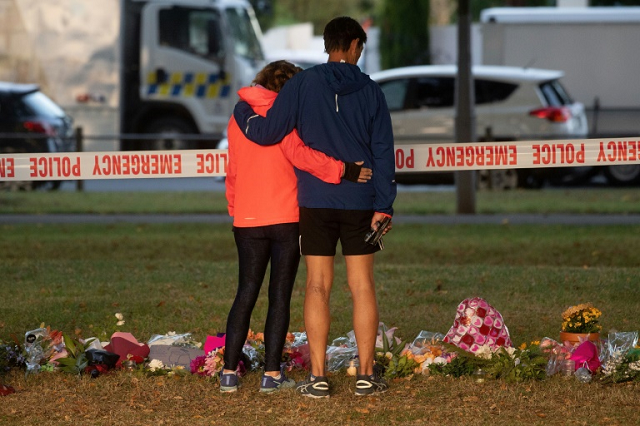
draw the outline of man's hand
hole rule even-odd
[[[371,179],[372,173],[372,169],[362,167],[363,161],[352,163],[344,163],[343,179],[359,183],[366,183]]]
[[[376,212],[375,212],[372,218],[371,224],[371,228],[377,230],[378,226],[378,222],[382,222],[385,217],[387,217],[388,216],[382,213]],[[384,235],[389,232],[392,228],[392,221],[390,221],[387,226],[385,230],[383,231],[383,235]]]

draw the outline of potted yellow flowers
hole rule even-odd
[[[579,343],[585,340],[598,341],[600,337],[599,333],[602,328],[598,320],[602,313],[590,303],[584,303],[576,306],[571,306],[562,313],[563,322],[562,323],[562,330],[560,334],[560,340],[569,342],[574,344]]]

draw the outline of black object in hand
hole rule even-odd
[[[391,221],[391,217],[386,216],[382,221],[376,221],[378,226],[376,230],[372,229],[366,234],[365,238],[365,242],[372,245],[377,245],[382,237],[384,231],[388,225]]]

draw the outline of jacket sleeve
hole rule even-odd
[[[372,178],[375,190],[374,211],[391,215],[393,215],[393,203],[396,197],[397,190],[395,179],[395,156],[394,141],[390,116],[384,95],[376,83],[377,93],[377,105],[372,132],[373,175]]]
[[[225,185],[226,189],[225,194],[228,204],[228,211],[230,216],[234,218],[235,198],[235,188],[237,172],[237,163],[235,153],[235,135],[240,134],[240,130],[234,118],[232,117],[229,122],[227,129],[228,145],[228,162],[227,164],[228,168],[226,172]]]
[[[280,147],[286,158],[297,168],[311,174],[327,183],[336,184],[340,183],[343,170],[343,163],[319,151],[313,149],[305,145],[298,134],[296,129],[282,140]]]
[[[283,87],[265,117],[256,114],[248,103],[243,101],[237,103],[234,109],[233,115],[241,130],[249,140],[264,146],[273,145],[279,142],[294,129],[297,117],[297,87],[291,78]]]

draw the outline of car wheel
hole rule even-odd
[[[480,190],[507,190],[516,189],[518,185],[518,175],[515,169],[507,169],[503,170],[480,170],[477,175],[477,188]]]
[[[539,189],[543,187],[546,182],[544,178],[533,173],[528,169],[517,169],[518,178],[518,182],[519,188],[528,189]]]
[[[166,135],[166,137],[162,137],[156,140],[146,141],[145,145],[147,149],[158,150],[166,150],[191,149],[196,147],[198,141],[189,140],[185,138],[181,138],[180,135],[190,135],[198,133],[196,129],[188,122],[179,118],[169,117],[153,120],[145,129],[145,133]]]
[[[640,182],[640,165],[634,164],[632,165],[625,165],[609,166],[605,168],[604,173],[609,183],[618,186],[622,186],[631,185]]]
[[[62,181],[35,181],[33,187],[33,189],[35,189],[47,191],[55,191],[59,189],[62,183]]]

